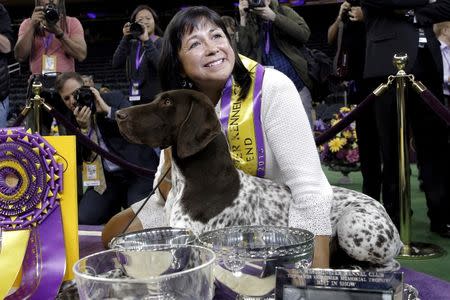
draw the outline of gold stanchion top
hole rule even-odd
[[[405,69],[408,62],[408,55],[405,53],[400,53],[398,54],[394,54],[393,61],[394,66],[396,67],[398,71],[406,70]]]
[[[34,81],[32,84],[32,91],[35,96],[34,98],[40,98],[40,94],[42,90],[42,83],[39,81]]]

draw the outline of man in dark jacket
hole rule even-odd
[[[125,140],[120,133],[115,118],[115,112],[120,109],[131,105],[124,95],[119,92],[113,92],[101,94],[93,87],[84,87],[84,96],[80,96],[79,92],[83,85],[83,79],[78,73],[68,72],[58,75],[55,86],[64,103],[73,114],[76,124],[83,133],[105,150],[131,163],[147,169],[156,170],[159,161],[153,149],[144,145],[133,144]],[[122,207],[127,208],[132,204],[141,200],[149,194],[153,185],[153,177],[139,176],[101,157],[95,153],[83,150],[77,152],[83,155],[83,173],[82,178],[83,186],[87,189],[79,203],[79,223],[93,225],[104,224],[114,215],[120,211]],[[92,105],[80,104],[80,97],[86,98],[88,94]]]
[[[366,21],[367,35],[366,59],[364,75],[373,82],[373,87],[386,80],[387,76],[397,72],[392,63],[394,54],[406,53],[410,59],[405,72],[415,75],[416,79],[421,80],[435,96],[442,100],[442,59],[440,55],[439,44],[432,30],[433,23],[448,20],[450,15],[450,0],[410,0],[406,1],[378,0],[360,0]],[[406,111],[414,140],[418,163],[423,180],[428,209],[428,213],[431,223],[431,230],[445,237],[450,237],[450,151],[448,137],[449,129],[418,96],[414,91],[407,91]],[[383,179],[382,196],[384,205],[395,224],[399,225],[399,206],[398,144],[395,88],[393,87],[375,103],[375,113],[381,145],[383,164]]]
[[[0,128],[7,126],[7,119],[9,108],[9,89],[10,87],[7,54],[11,52],[12,47],[13,43],[13,35],[11,27],[11,21],[8,13],[4,6],[0,3]]]
[[[289,7],[279,5],[278,0],[263,0],[259,1],[239,0],[240,24],[238,31],[239,38],[238,43],[238,49],[240,53],[249,57],[266,66],[272,67],[282,72],[290,78],[296,86],[300,94],[305,110],[312,126],[312,120],[311,113],[312,109],[310,89],[312,88],[312,82],[308,74],[308,64],[299,49],[308,41],[310,34],[310,30],[304,19]],[[257,7],[249,5],[249,3],[261,2],[261,6]]]

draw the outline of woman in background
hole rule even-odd
[[[130,83],[129,90],[129,99],[133,105],[147,103],[152,101],[155,95],[159,93],[161,89],[157,72],[157,68],[162,42],[160,36],[162,32],[158,25],[158,18],[154,10],[146,5],[139,5],[133,12],[131,16],[131,22],[127,22],[123,27],[123,37],[114,54],[112,62],[114,68],[118,68],[126,65],[126,71]]]

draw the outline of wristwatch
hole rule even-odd
[[[61,33],[57,34],[55,34],[55,37],[58,39],[62,39],[63,38],[65,33],[63,32],[65,31],[61,31]]]

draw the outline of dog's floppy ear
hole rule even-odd
[[[213,107],[208,103],[210,99],[196,99],[196,97],[206,97],[206,95],[198,93],[195,95],[188,95],[190,98],[189,111],[186,118],[180,127],[177,139],[177,155],[181,158],[188,157],[198,152],[208,145],[221,131],[221,127],[216,115]]]

